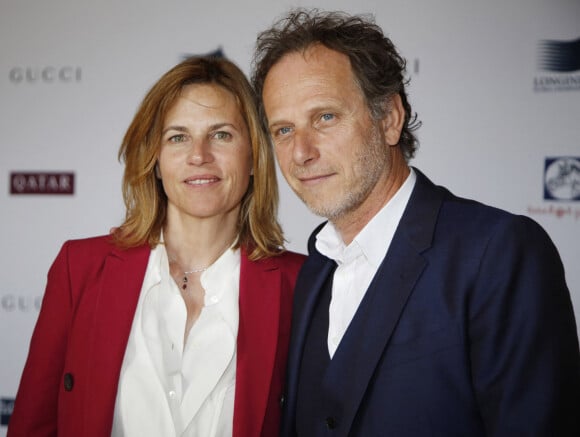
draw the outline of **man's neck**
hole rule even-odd
[[[346,213],[340,217],[331,221],[341,236],[345,245],[349,245],[360,232],[372,219],[390,200],[398,191],[409,175],[410,170],[407,164],[403,162],[403,165],[394,165],[385,180],[376,184],[365,200],[355,209]]]

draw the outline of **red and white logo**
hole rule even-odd
[[[61,195],[70,195],[74,194],[74,173],[70,172],[12,172],[10,175],[10,193],[14,195],[34,194]]]

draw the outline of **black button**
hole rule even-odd
[[[286,400],[285,396],[283,395],[281,395],[279,401],[280,407],[283,408],[285,404]]]
[[[331,430],[336,428],[336,422],[335,418],[328,416],[325,420],[326,424],[328,429]]]
[[[65,391],[72,391],[74,384],[74,378],[72,374],[70,373],[66,373],[64,376],[64,387]]]

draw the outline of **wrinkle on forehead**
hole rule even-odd
[[[359,98],[364,102],[364,96],[357,82],[351,67],[350,60],[346,55],[322,45],[318,44],[308,48],[304,51],[297,51],[286,54],[272,67],[265,80],[262,95],[269,122],[274,124],[280,118],[284,119],[297,109],[296,105],[289,103],[298,100],[302,109],[338,104],[355,96],[358,103]],[[354,109],[353,101],[350,105],[342,105],[343,109]]]
[[[204,83],[200,84],[190,84],[183,87],[178,98],[178,99],[182,99],[204,108],[211,109],[220,109],[226,106],[231,100],[237,107],[237,100],[231,92],[218,85],[209,83]]]

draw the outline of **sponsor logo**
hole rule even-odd
[[[8,426],[10,418],[12,414],[14,406],[14,398],[0,398],[0,426]]]
[[[540,205],[528,205],[527,210],[528,216],[545,217],[550,216],[560,220],[571,219],[575,221],[580,221],[580,207],[569,202],[576,202],[580,201],[580,157],[547,157],[544,162],[543,185],[543,197],[546,202]]]
[[[554,72],[571,72],[580,70],[580,38],[573,41],[562,41],[544,40],[539,42],[538,47],[538,55],[539,69]]]
[[[558,219],[573,219],[576,221],[580,221],[580,208],[572,208],[572,206],[558,205],[550,205],[534,206],[530,205],[527,209],[528,215],[537,217],[544,216],[552,216]]]
[[[544,199],[552,200],[576,201],[580,200],[580,157],[558,157],[554,158],[546,158],[544,169]]]
[[[572,91],[580,91],[580,38],[572,41],[543,40],[538,43],[537,55],[538,61],[538,69],[547,73],[541,73],[534,77],[533,84],[534,91],[539,92]]]
[[[0,309],[4,312],[13,313],[17,312],[19,313],[38,312],[40,309],[43,297],[41,295],[37,296],[12,294],[0,295]]]
[[[74,194],[74,189],[75,175],[71,172],[12,172],[10,175],[10,194],[14,195],[37,194],[70,195]]]
[[[64,66],[58,67],[54,66],[36,67],[23,67],[17,66],[10,69],[9,74],[9,79],[12,84],[31,83],[43,83],[47,84],[56,83],[68,84],[81,82],[82,78],[82,68],[77,66]]]
[[[539,92],[570,91],[575,91],[580,90],[580,75],[565,75],[563,76],[538,76],[534,78],[534,91]]]

